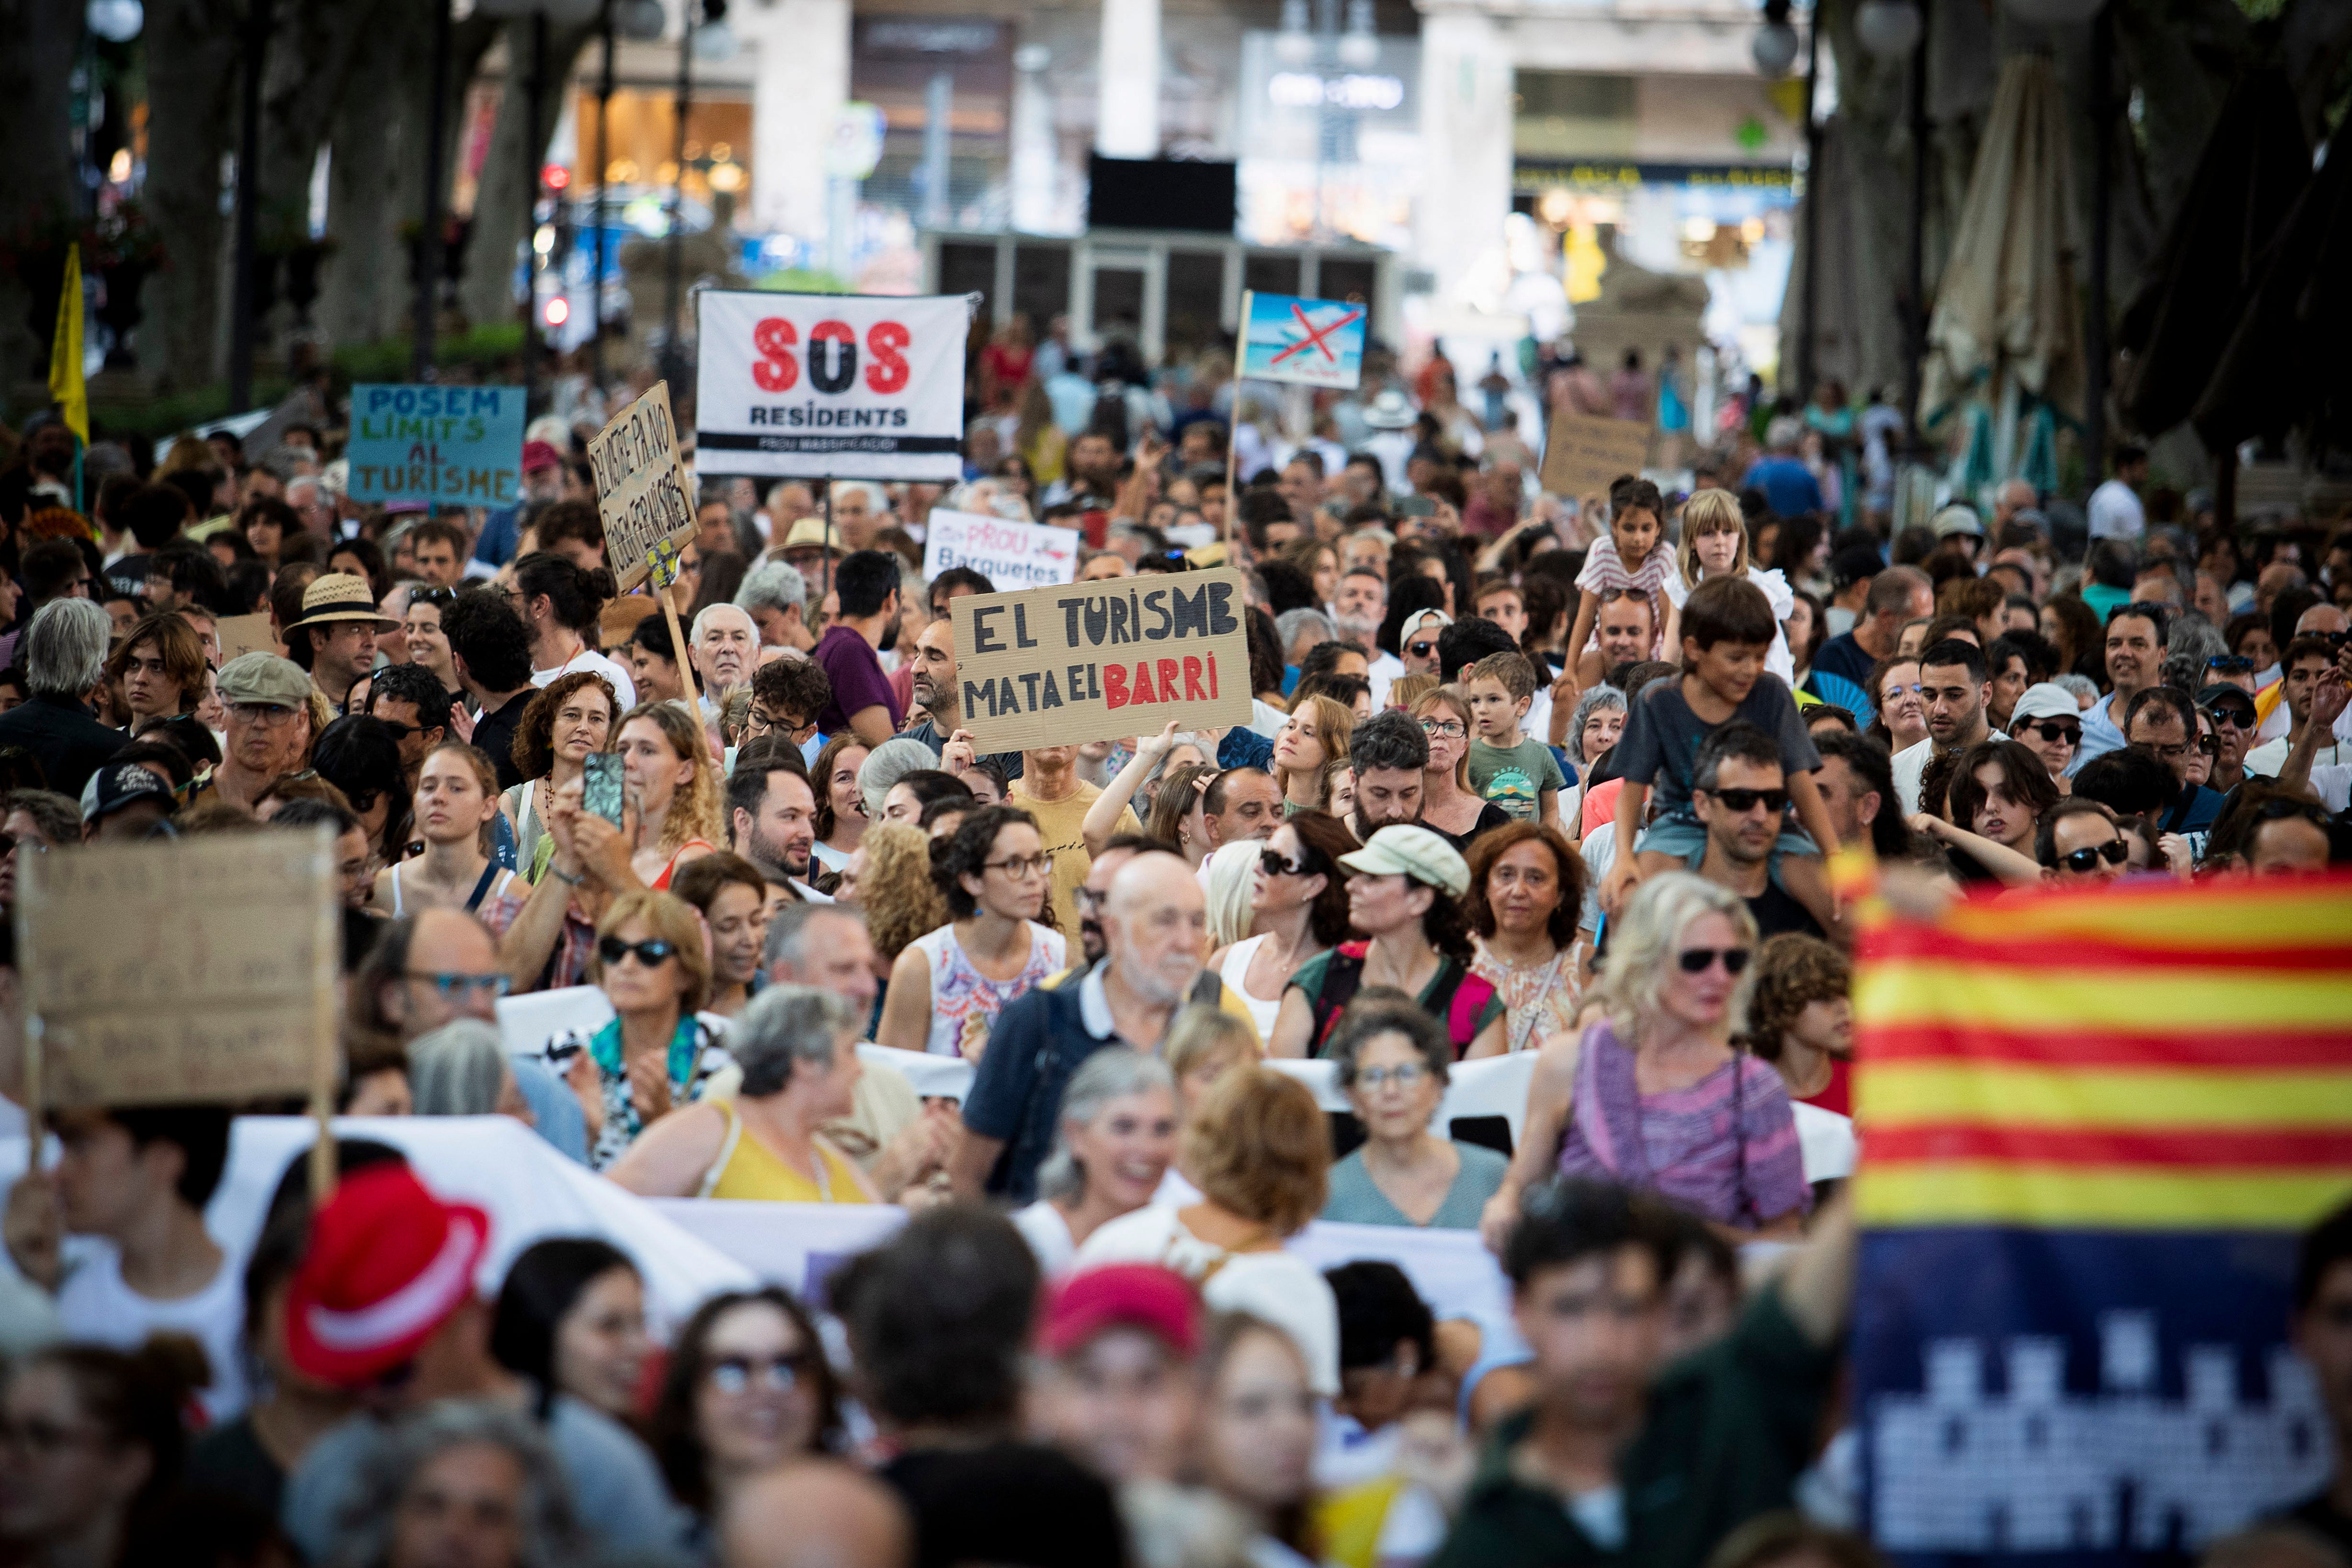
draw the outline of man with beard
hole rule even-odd
[[[782,739],[763,737],[742,747],[727,786],[730,848],[765,870],[781,869],[788,879],[794,893],[804,902],[830,902],[829,897],[807,885],[814,831],[815,797],[796,746]]]
[[[1921,811],[1922,780],[1927,764],[1937,754],[1960,752],[1987,740],[2007,740],[2007,734],[1990,728],[1987,718],[1990,691],[1986,656],[1975,644],[1949,637],[1927,649],[1922,656],[1920,682],[1926,702],[1929,736],[1893,756],[1892,772],[1899,803],[1906,817]]]
[[[973,765],[972,750],[968,742],[959,743],[959,752],[951,758],[947,748],[961,728],[953,624],[950,616],[940,615],[929,623],[916,639],[913,650],[912,702],[926,714],[923,721],[904,732],[941,754],[943,770],[956,774]],[[1024,776],[1021,752],[998,752],[982,759],[1003,769],[1007,781]]]
[[[819,719],[819,728],[829,736],[853,731],[863,745],[878,746],[897,734],[902,710],[879,665],[877,652],[886,630],[897,625],[899,610],[898,558],[883,551],[859,550],[844,560],[834,577],[840,612],[813,652],[814,660],[826,670],[834,700]]]
[[[1391,710],[1373,714],[1357,726],[1349,738],[1349,761],[1356,774],[1356,810],[1347,824],[1360,843],[1367,843],[1379,828],[1393,825],[1427,826],[1420,819],[1428,757],[1427,739],[1418,721],[1400,710]],[[1459,850],[1463,844],[1447,834],[1448,840]]]
[[[1112,878],[1100,912],[1106,955],[1080,979],[1034,990],[1007,1005],[998,1016],[963,1108],[964,1137],[949,1170],[958,1197],[999,1196],[1020,1205],[1035,1198],[1037,1169],[1053,1146],[1065,1088],[1078,1067],[1097,1049],[1122,1045],[1156,1053],[1174,1016],[1194,995],[1207,950],[1206,899],[1182,858],[1161,850],[1137,852]]]

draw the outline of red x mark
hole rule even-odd
[[[1294,304],[1292,310],[1304,336],[1275,355],[1269,363],[1276,363],[1310,347],[1318,348],[1327,361],[1336,363],[1338,356],[1326,340],[1333,333],[1360,319],[1364,312],[1360,309],[1349,311],[1319,329],[1314,327],[1300,306]]]

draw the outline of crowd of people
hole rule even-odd
[[[351,502],[331,429],[89,448],[87,513],[57,483],[59,424],[37,422],[0,485],[0,904],[30,855],[292,826],[331,837],[343,934],[342,1112],[511,1118],[603,1183],[649,1198],[903,1206],[907,1226],[810,1289],[724,1293],[665,1323],[638,1259],[593,1236],[541,1239],[478,1289],[497,1223],[361,1127],[338,1140],[332,1195],[315,1202],[296,1160],[254,1237],[207,1230],[236,1114],[299,1106],[75,1108],[8,1191],[0,1288],[0,1562],[378,1564],[1138,1564],[1869,1563],[1838,1381],[1855,1245],[1842,1175],[1810,1169],[1804,1131],[1852,1116],[1851,909],[1829,865],[1857,848],[1927,897],[2001,899],[2323,870],[2352,862],[2352,530],[2237,531],[2150,485],[2135,453],[2084,511],[2012,483],[1891,537],[1882,512],[1822,502],[1794,414],[1766,409],[1701,457],[1683,494],[1632,474],[1590,499],[1539,494],[1531,453],[1455,403],[1448,370],[1321,404],[1309,436],[1205,383],[1179,407],[1112,386],[1066,424],[1045,389],[1063,367],[1017,334],[992,346],[960,485],[707,481],[672,599],[616,592],[577,425],[531,425],[518,508],[432,515]],[[937,506],[1079,529],[1083,581],[1234,565],[1247,582],[1251,722],[989,753],[961,713],[951,600],[994,587],[969,567],[922,576],[924,519]],[[1319,1271],[1293,1245],[1314,1224],[1456,1234],[1508,1281],[1508,1311],[1473,1311],[1378,1254]],[[2352,1216],[2308,1238],[2297,1330],[2352,1457]],[[1517,1055],[1528,1089],[1511,1118],[1446,1115],[1456,1079]],[[25,1132],[13,944],[0,965],[0,1132]],[[2296,1518],[2321,1553],[2352,1551],[2352,1458]],[[547,1037],[519,1038],[507,998],[562,991],[580,1005]]]

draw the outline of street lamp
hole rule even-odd
[[[1764,22],[1751,39],[1751,56],[1759,73],[1771,79],[1785,76],[1794,62],[1801,44],[1790,19],[1791,9],[1790,0],[1766,0],[1763,9]]]
[[[1915,0],[1864,0],[1856,12],[1856,34],[1864,50],[1881,58],[1895,58],[1906,55],[1916,46],[1923,30],[1923,16]]]
[[[123,44],[135,37],[143,29],[143,7],[140,0],[89,0],[85,15],[89,30],[110,43]]]
[[[1372,0],[1349,0],[1347,30],[1339,41],[1339,53],[1341,63],[1351,69],[1367,70],[1378,64],[1380,54]]]

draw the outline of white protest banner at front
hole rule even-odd
[[[697,294],[699,331],[696,413],[698,469],[707,475],[951,481],[961,478],[964,353],[971,311],[966,297],[832,296],[705,289]]]
[[[1230,568],[956,597],[951,603],[962,722],[981,752],[1024,750],[1156,732],[1171,719],[1184,731],[1246,724],[1252,716],[1244,578]]]
[[[934,581],[945,571],[961,567],[978,571],[999,591],[1072,583],[1082,536],[1075,530],[1023,523],[982,514],[935,509],[928,513],[923,576]]]
[[[656,547],[666,542],[680,547],[696,533],[695,513],[677,444],[666,381],[660,382],[618,415],[589,442],[588,450],[606,543],[606,562],[622,593],[631,592],[647,574]]]

